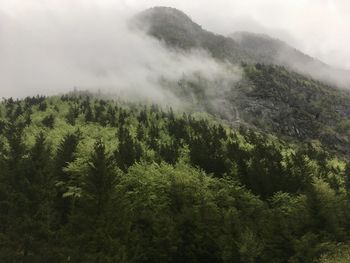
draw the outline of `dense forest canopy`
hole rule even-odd
[[[0,262],[314,262],[336,262],[335,258],[344,259],[350,232],[350,183],[350,167],[343,158],[329,153],[319,142],[301,143],[287,143],[276,137],[242,127],[233,130],[226,124],[205,113],[187,113],[154,105],[146,105],[101,99],[85,94],[73,94],[60,97],[29,97],[22,100],[5,99],[0,105]]]

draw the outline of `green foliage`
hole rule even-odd
[[[327,152],[319,142],[315,141],[305,144],[289,144],[275,137],[243,128],[234,130],[206,114],[189,114],[162,108],[156,105],[147,106],[105,100],[79,95],[47,98],[37,97],[16,101],[8,99],[0,103],[0,243],[0,262],[7,262],[262,262],[313,262],[321,258],[322,263],[339,257],[337,248],[350,242],[349,166],[339,158]]]

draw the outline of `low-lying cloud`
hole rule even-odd
[[[13,15],[4,13],[0,15],[1,24],[0,63],[0,86],[2,97],[21,97],[29,95],[41,94],[50,95],[69,91],[75,88],[82,90],[100,90],[120,94],[134,98],[138,97],[158,102],[180,103],[172,93],[161,88],[161,79],[176,82],[185,74],[189,76],[199,74],[210,80],[220,77],[227,71],[226,66],[215,61],[206,53],[200,50],[184,53],[169,50],[160,42],[135,29],[130,27],[128,22],[133,13],[115,9],[109,10],[104,7],[79,5],[79,8],[70,5],[70,8],[53,10],[48,8],[28,11]]]
[[[344,68],[349,67],[350,55],[348,47],[350,44],[349,19],[344,12],[350,9],[350,5],[344,0],[334,1],[300,0],[296,1],[260,0],[233,1],[223,0],[214,1],[204,0],[149,0],[145,1],[127,0],[2,0],[0,10],[0,97],[19,97],[38,94],[50,95],[70,91],[75,87],[79,89],[99,89],[127,94],[132,97],[138,96],[157,101],[176,101],[172,94],[161,89],[159,79],[167,79],[175,82],[185,74],[189,76],[200,73],[208,78],[216,78],[220,72],[237,79],[237,73],[227,72],[227,67],[215,61],[203,51],[194,51],[186,54],[168,50],[163,44],[142,33],[130,29],[127,24],[128,18],[140,11],[156,5],[173,6],[184,11],[205,28],[219,33],[228,34],[234,31],[245,30],[261,33],[270,33],[275,37],[280,37],[306,52],[334,65]]]

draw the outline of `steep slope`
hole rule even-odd
[[[205,111],[227,121],[232,126],[238,127],[242,126],[254,128],[288,139],[303,141],[309,141],[318,140],[331,149],[343,155],[350,155],[350,91],[339,90],[300,74],[288,71],[285,67],[261,64],[247,65],[243,66],[244,77],[237,83],[232,83],[225,86],[219,81],[211,81],[201,77],[197,79],[189,78],[184,78],[174,85],[165,84],[164,88],[171,89],[181,100],[192,104],[195,110]]]
[[[248,32],[236,32],[228,36],[233,39],[239,44],[241,49],[246,50],[246,52],[251,54],[256,60],[262,63],[267,63],[269,64],[274,63],[278,63],[283,61],[283,54],[286,53],[291,55],[294,59],[294,61],[298,61],[306,63],[309,63],[316,60],[311,57],[299,51],[288,45],[284,42],[278,39],[273,38],[265,34],[256,34]],[[321,64],[323,62],[318,62]]]
[[[328,83],[334,83],[342,87],[350,87],[350,71],[343,70],[334,68],[296,49],[284,42],[278,39],[276,39],[264,34],[256,34],[248,32],[237,32],[229,36],[239,44],[241,49],[243,50],[256,60],[257,62],[271,64],[283,65],[302,74],[307,74],[313,77]]]
[[[233,104],[238,104],[241,112],[241,117],[247,121],[260,129],[276,133],[281,135],[304,140],[319,140],[324,144],[335,150],[344,154],[349,154],[350,144],[350,93],[347,91],[338,90],[319,82],[296,73],[291,73],[285,68],[278,66],[256,64],[258,65],[244,67],[246,79],[242,82],[243,96],[235,97],[232,101]]]
[[[249,60],[249,54],[240,48],[239,44],[231,38],[229,38],[206,31],[202,27],[195,23],[184,13],[174,8],[166,7],[154,7],[143,12],[138,15],[135,20],[139,22],[139,26],[158,39],[163,41],[171,47],[176,48],[181,48],[186,50],[200,48],[207,50],[215,58],[226,60],[231,62],[238,63],[243,60]]]
[[[192,102],[197,105],[197,109],[201,109],[227,120],[231,125],[238,126],[242,125],[257,128],[263,131],[287,138],[304,141],[319,140],[331,149],[343,154],[349,154],[350,144],[350,93],[311,78],[312,74],[319,74],[331,82],[335,76],[334,72],[339,72],[323,63],[310,57],[280,41],[264,35],[257,35],[249,33],[238,33],[229,38],[211,33],[203,29],[182,12],[173,8],[157,7],[145,11],[137,16],[137,21],[142,21],[143,28],[151,35],[164,42],[171,48],[188,50],[198,48],[205,49],[215,58],[222,61],[228,61],[234,64],[241,63],[243,70],[242,80],[238,83],[231,83],[231,88],[223,91],[220,81],[206,81],[199,77],[197,80],[184,78],[170,88],[183,99],[194,98]],[[206,91],[210,89],[215,91],[210,96],[206,96]],[[163,86],[169,89],[169,84]]]

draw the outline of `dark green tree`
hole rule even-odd
[[[68,191],[68,186],[72,179],[69,173],[66,172],[65,169],[69,164],[74,161],[76,157],[75,155],[78,144],[80,140],[81,135],[79,130],[76,132],[71,134],[67,134],[63,139],[58,147],[54,161],[54,177],[56,181],[56,191],[55,206],[57,213],[57,222],[59,225],[63,225],[67,223],[68,219],[72,206],[72,202],[71,198],[62,196]]]
[[[124,127],[120,127],[118,131],[118,139],[119,143],[118,148],[115,152],[115,157],[119,168],[125,171],[132,165],[136,162],[140,160],[142,156],[142,147],[140,143],[134,138],[131,136],[128,129]]]
[[[118,170],[114,160],[106,151],[105,146],[102,140],[98,139],[94,146],[95,151],[92,154],[88,163],[87,173],[83,177],[81,196],[79,200],[72,220],[73,234],[78,236],[80,253],[76,262],[114,262],[119,256],[119,251],[118,228],[120,227],[118,223],[118,211],[116,201],[116,187],[118,178],[117,174]]]

